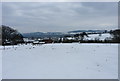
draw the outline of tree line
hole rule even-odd
[[[88,38],[88,34],[85,32],[78,34],[76,34],[72,37],[74,38],[76,39],[69,40],[65,38],[70,37],[72,36],[65,36],[64,39],[60,38],[59,40],[55,41],[51,39],[54,43],[62,43],[60,42],[65,43],[79,42],[84,43],[120,43],[120,29],[115,29],[117,30],[112,30],[108,32],[114,37],[110,40],[105,40],[103,41],[98,39],[94,40],[83,40],[86,35]],[[24,38],[21,33],[14,29],[8,26],[2,25],[0,28],[0,45],[4,45],[2,46],[9,45],[16,45],[20,43],[25,43],[23,39]],[[50,42],[49,39],[48,41]]]

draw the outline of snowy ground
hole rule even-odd
[[[3,50],[3,66],[2,72],[3,70],[3,79],[117,79],[118,77],[118,45],[116,44],[81,44],[73,43],[71,44],[46,44],[37,46],[27,45],[22,45],[13,47],[9,46],[4,49],[6,50]]]
[[[1,51],[2,47],[0,45],[0,80],[2,80],[2,49]]]

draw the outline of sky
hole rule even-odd
[[[2,23],[2,3],[0,3],[0,26]]]
[[[105,30],[117,29],[118,27],[118,3],[116,2],[2,2],[2,24],[5,25],[12,27],[20,32],[24,33],[33,32],[65,32],[75,30],[102,30],[107,29]]]

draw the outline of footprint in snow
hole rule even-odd
[[[33,48],[35,48],[34,46]]]
[[[53,51],[55,48],[52,48]]]
[[[98,72],[101,72],[101,70],[98,70]]]
[[[98,67],[101,65],[97,64],[97,68]]]
[[[97,50],[92,50],[95,52]]]
[[[108,62],[108,59],[106,59],[106,62]]]

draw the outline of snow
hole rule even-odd
[[[93,40],[97,39],[102,40],[114,38],[108,33],[104,33],[104,34],[99,35],[101,34],[89,34],[88,37],[85,37],[84,40]]]
[[[2,80],[2,46],[0,46],[0,80]]]
[[[28,45],[10,46],[4,47],[6,48],[1,50],[3,50],[3,67],[2,65],[3,69],[2,71],[3,75],[2,74],[3,79],[117,79],[118,77],[118,44],[87,44],[71,43],[66,44],[68,43],[61,44],[63,43],[60,43],[56,44],[47,44],[32,46],[33,45]]]
[[[75,38],[73,37],[67,37],[68,40],[75,40]]]

